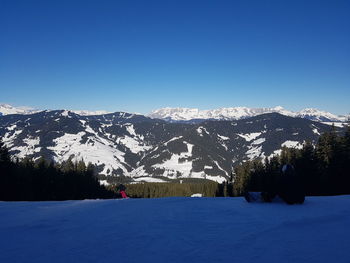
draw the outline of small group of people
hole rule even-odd
[[[269,191],[261,192],[246,192],[244,196],[248,202],[272,202],[278,197],[288,204],[300,204],[304,203],[305,199],[305,193],[304,188],[300,179],[297,175],[293,165],[289,164],[282,165],[281,174],[278,180],[276,188]]]

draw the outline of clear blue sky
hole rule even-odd
[[[237,1],[205,0],[166,1],[132,1],[80,1],[68,0],[32,1],[0,0],[0,102],[35,107],[40,109],[55,108],[121,111],[146,113],[159,107],[196,107],[202,109],[239,106],[258,107],[283,106],[291,110],[299,110],[306,107],[314,107],[340,114],[350,113],[350,1],[314,1],[302,0],[282,1],[247,0]]]

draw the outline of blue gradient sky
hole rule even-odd
[[[258,107],[283,106],[291,110],[299,110],[306,107],[313,107],[339,114],[350,113],[350,1],[298,1],[253,1],[249,0],[235,1],[190,1],[132,1],[34,1],[0,0],[0,102],[46,109],[58,108],[139,112],[147,113],[153,109],[167,106],[176,107],[196,107],[202,109],[239,106]]]

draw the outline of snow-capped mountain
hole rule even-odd
[[[36,112],[38,112],[39,111],[29,107],[15,107],[8,104],[0,104],[0,117],[1,115],[16,114],[32,114]]]
[[[258,115],[266,113],[277,112],[288,116],[292,116],[292,112],[287,111],[279,106],[274,108],[257,108],[239,107],[223,108],[211,110],[201,110],[193,108],[172,108],[168,107],[152,111],[148,116],[152,118],[157,118],[172,121],[179,121],[202,120],[207,120],[211,119],[220,120],[237,120]]]
[[[338,122],[344,122],[348,120],[349,119],[345,116],[340,116],[327,112],[315,109],[310,108],[306,108],[296,113],[296,117],[304,118],[316,121],[325,122],[333,122],[331,121]]]
[[[152,118],[156,118],[161,119],[172,122],[197,122],[200,120],[237,120],[251,117],[267,113],[279,113],[286,116],[295,117],[305,118],[311,120],[325,122],[343,122],[348,119],[344,116],[338,116],[328,112],[322,111],[315,109],[305,109],[298,112],[294,112],[287,110],[280,106],[270,108],[257,108],[239,107],[223,108],[211,110],[203,110],[188,108],[164,108],[152,111],[148,116]]]
[[[77,161],[82,160],[96,165],[101,178],[108,179],[121,176],[127,180],[163,181],[180,178],[203,178],[221,182],[228,178],[233,166],[245,160],[268,157],[280,152],[282,147],[302,147],[304,140],[316,141],[323,132],[327,131],[332,127],[321,123],[299,118],[295,118],[275,113],[264,114],[249,118],[235,121],[205,121],[197,124],[181,123],[170,123],[163,120],[154,119],[141,115],[119,112],[104,115],[82,116],[70,111],[60,110],[58,111],[44,111],[28,115],[10,115],[0,116],[0,136],[12,154],[19,158],[30,157],[36,159],[41,156],[59,162],[65,161],[70,158]]]

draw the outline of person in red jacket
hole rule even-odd
[[[119,187],[118,185],[117,190],[119,190],[119,192],[122,198],[128,198],[127,194],[126,193],[126,188],[123,184],[119,184]]]

